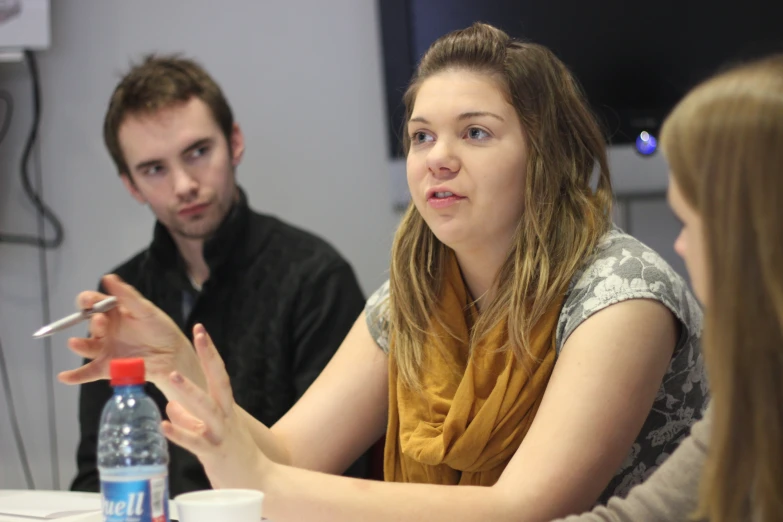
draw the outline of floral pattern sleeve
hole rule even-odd
[[[366,320],[371,336],[385,353],[388,353],[389,347],[389,322],[388,315],[389,281],[387,280],[369,297],[365,305],[365,312]]]
[[[627,458],[601,498],[603,502],[613,495],[625,496],[631,487],[643,481],[672,453],[696,421],[702,417],[708,401],[708,388],[700,345],[702,322],[702,309],[685,282],[657,253],[636,239],[615,228],[604,237],[592,257],[573,279],[559,318],[556,335],[556,347],[559,355],[572,332],[583,322],[597,312],[616,303],[631,299],[648,299],[658,301],[671,311],[680,323],[680,335],[667,370],[651,411]]]

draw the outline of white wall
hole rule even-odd
[[[184,51],[200,60],[221,83],[246,134],[247,152],[238,174],[253,206],[325,236],[353,263],[365,293],[371,292],[385,277],[392,234],[398,218],[392,209],[392,187],[387,160],[379,28],[374,2],[367,0],[225,0],[162,1],[158,0],[52,0],[52,49],[38,54],[43,90],[43,118],[40,140],[40,153],[45,197],[65,225],[67,236],[63,247],[48,256],[52,316],[71,311],[76,292],[94,287],[100,275],[148,243],[153,218],[124,193],[99,134],[107,98],[128,61],[149,50]],[[67,487],[74,472],[74,454],[77,436],[77,390],[55,383],[60,484],[52,481],[43,344],[29,336],[41,324],[40,283],[37,252],[31,248],[0,244],[0,336],[10,368],[14,397],[38,488]],[[35,232],[35,214],[21,192],[17,171],[23,140],[30,121],[29,81],[23,65],[0,64],[0,87],[11,91],[17,101],[12,130],[0,147],[0,232]],[[672,260],[673,222],[660,203],[640,205],[632,211],[641,237]],[[0,389],[0,488],[25,487],[9,423],[4,393]],[[665,168],[623,152],[612,159],[617,176],[642,174],[665,184]],[[66,334],[52,338],[56,371],[74,367],[80,361],[65,348]]]
[[[397,219],[389,204],[390,189],[386,170],[381,50],[374,2],[363,0],[292,0],[170,1],[148,0],[53,0],[52,5],[52,49],[38,54],[44,101],[40,146],[45,196],[64,223],[68,235],[62,248],[49,254],[52,315],[57,316],[71,310],[76,292],[94,287],[100,275],[149,242],[152,218],[124,192],[101,141],[101,124],[108,96],[130,59],[150,50],[184,51],[200,60],[222,85],[246,136],[247,152],[238,174],[253,206],[325,236],[353,263],[365,293],[371,291],[384,279],[391,239]],[[43,344],[29,336],[41,323],[40,286],[35,249],[0,244],[0,335],[12,374],[12,384],[37,487],[52,487],[43,368]],[[0,87],[11,90],[17,101],[11,134],[0,147],[0,231],[35,232],[35,214],[22,195],[16,169],[31,113],[27,73],[22,65],[1,64]],[[55,384],[61,487],[66,487],[74,471],[74,450],[77,439],[75,389]],[[0,391],[0,489],[25,485],[10,430],[4,397]],[[66,334],[53,337],[55,364],[58,371],[78,364],[65,346]]]

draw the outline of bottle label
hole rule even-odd
[[[166,468],[164,467],[153,474],[139,474],[139,470],[132,469],[125,473],[102,473],[101,478],[101,499],[104,522],[169,522],[168,503],[168,480]]]

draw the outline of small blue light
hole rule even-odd
[[[657,149],[657,140],[651,135],[647,131],[642,131],[636,140],[636,148],[639,153],[646,156],[652,155]]]

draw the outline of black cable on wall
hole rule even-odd
[[[32,51],[26,50],[24,56],[31,80],[33,113],[32,122],[24,147],[20,167],[20,178],[25,193],[36,209],[37,223],[37,236],[0,233],[0,243],[6,243],[31,246],[38,248],[39,272],[41,287],[42,324],[51,323],[50,310],[47,250],[59,247],[64,239],[64,229],[59,219],[44,201],[40,152],[36,145],[41,116],[40,80],[35,56]],[[54,383],[54,369],[51,338],[44,338],[44,368],[47,402],[52,481],[54,489],[59,489],[59,468]],[[4,356],[2,344],[0,344],[0,370],[8,406],[10,420],[28,489],[35,489],[34,482],[18,419],[14,405],[7,364]],[[5,118],[0,127],[0,143],[7,134],[14,108],[13,98],[6,91],[0,91],[0,100],[6,104]],[[28,166],[34,154],[37,192],[32,182]],[[46,238],[46,224],[47,220],[54,230],[54,237]]]

